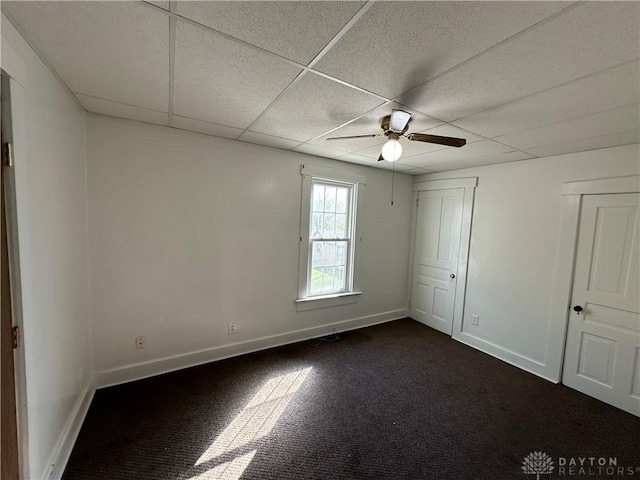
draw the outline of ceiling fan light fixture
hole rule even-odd
[[[381,153],[384,159],[389,162],[394,162],[399,159],[402,154],[402,147],[398,139],[399,138],[391,138],[391,134],[389,140],[383,145]]]

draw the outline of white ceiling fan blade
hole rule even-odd
[[[393,109],[390,118],[389,129],[396,132],[402,132],[405,128],[411,118],[411,114],[407,112],[401,110]]]

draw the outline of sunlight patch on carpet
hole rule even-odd
[[[269,379],[231,423],[217,438],[194,464],[198,466],[246,446],[256,440],[268,435],[277,422],[291,400],[304,382],[313,367],[309,367],[288,374]],[[228,462],[219,465],[193,478],[197,480],[238,480],[251,461],[257,450],[253,450]]]
[[[254,450],[246,454],[238,457],[229,462],[223,463],[195,477],[192,477],[192,480],[239,480],[241,476],[255,455],[258,450]]]

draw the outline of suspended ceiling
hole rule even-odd
[[[412,175],[556,155],[639,142],[640,2],[302,2],[292,1],[270,2],[141,2],[4,2],[1,10],[89,112],[142,121],[381,168],[392,168],[390,163],[377,161],[385,137],[327,142],[326,137],[378,133],[381,118],[396,107],[413,113],[410,131],[467,138],[467,145],[461,149],[403,140],[404,153],[395,168]]]

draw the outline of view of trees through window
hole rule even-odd
[[[315,295],[335,293],[344,291],[348,288],[347,283],[350,237],[350,215],[351,187],[320,183],[314,183],[312,195],[312,206],[310,232],[311,264],[311,273],[309,295]]]

